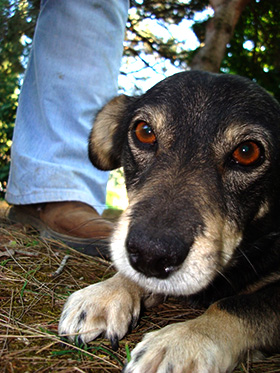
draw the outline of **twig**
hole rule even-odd
[[[15,253],[16,252],[12,249],[7,249],[6,247],[6,251],[2,252],[1,250],[0,255],[0,257],[3,256],[5,257],[10,256],[12,257]]]
[[[8,317],[8,322],[10,322],[11,317],[12,313],[12,309],[14,298],[14,289],[12,289],[10,305]],[[1,357],[7,345],[7,338],[5,338],[4,341],[3,347],[0,353],[0,357]],[[8,324],[6,328],[7,332],[6,332],[8,336],[9,330],[9,326]]]
[[[80,372],[81,373],[85,373],[85,371],[80,369],[81,368],[75,367],[74,370]]]
[[[19,249],[15,249],[15,253],[23,254],[29,256],[38,256],[41,255],[37,252],[32,252],[24,250]]]
[[[59,267],[54,273],[50,274],[50,277],[55,277],[61,274],[70,256],[69,255],[65,255],[61,262]]]
[[[13,257],[16,254],[23,254],[29,256],[39,256],[39,253],[35,252],[25,251],[27,250],[15,249],[10,249],[6,247],[6,251],[2,252],[1,250],[0,254],[0,258],[2,256],[9,256]]]

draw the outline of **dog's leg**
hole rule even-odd
[[[237,319],[217,310],[214,306],[204,314],[196,319],[185,322],[170,325],[158,331],[149,333],[144,337],[143,341],[136,346],[132,353],[132,360],[128,364],[124,370],[125,373],[165,373],[169,372],[176,373],[212,373],[231,372],[237,363],[239,358],[239,347],[240,349],[239,333],[241,333],[240,339],[242,339],[241,325]]]
[[[119,339],[123,338],[130,326],[135,326],[139,316],[140,311],[141,299],[144,294],[143,290],[136,284],[125,278],[120,273],[105,281],[89,286],[74,293],[69,297],[64,307],[59,324],[59,335],[66,336],[73,342],[77,337],[79,341],[85,343],[97,338],[100,334],[105,333],[105,336],[111,341],[113,348],[117,348]]]
[[[280,289],[276,289],[276,294],[272,291],[255,294],[245,295],[224,299],[214,304],[201,316],[195,319],[181,323],[170,325],[158,331],[147,334],[132,352],[132,358],[124,370],[125,373],[165,373],[169,372],[176,373],[222,373],[231,372],[242,358],[247,350],[255,350],[276,351],[280,343],[279,297],[277,293]]]

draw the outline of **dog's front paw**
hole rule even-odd
[[[64,307],[59,324],[58,332],[60,336],[66,336],[70,341],[74,341],[78,337],[79,342],[86,343],[96,338],[103,333],[111,341],[112,347],[116,349],[118,346],[118,342],[127,332],[130,325],[134,326],[138,319],[140,311],[141,289],[120,275],[117,274],[109,280],[89,286],[74,293],[69,297]]]
[[[240,356],[240,346],[232,346],[232,342],[228,334],[223,335],[224,325],[220,325],[216,330],[217,323],[211,324],[207,317],[202,316],[197,319],[168,326],[158,331],[147,334],[132,352],[130,361],[123,370],[124,373],[165,373],[169,372],[176,373],[220,373],[231,372],[237,364]],[[238,330],[234,331],[237,335]]]

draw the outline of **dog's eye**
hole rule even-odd
[[[136,126],[134,131],[137,139],[139,141],[142,143],[146,144],[150,144],[152,145],[156,143],[156,137],[151,127],[144,121],[140,121]]]
[[[260,160],[262,153],[261,155],[261,150],[260,146],[256,143],[252,141],[247,141],[242,143],[236,148],[232,154],[232,157],[235,162],[243,166],[250,166],[255,164]]]

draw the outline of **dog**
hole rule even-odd
[[[102,170],[109,170],[123,166],[129,202],[129,206],[120,219],[113,235],[111,245],[112,260],[118,271],[114,277],[73,293],[65,304],[59,325],[59,335],[67,335],[72,342],[77,334],[80,341],[86,343],[104,333],[115,348],[131,326],[135,326],[139,317],[142,300],[152,294],[185,296],[188,300],[208,307],[205,313],[195,319],[170,325],[146,335],[132,352],[131,360],[124,368],[125,373],[231,372],[249,350],[273,353],[280,351],[280,131],[280,106],[272,96],[254,82],[239,76],[193,71],[176,74],[162,81],[139,97],[120,96],[112,100],[99,112],[90,135],[89,156],[93,165]]]

